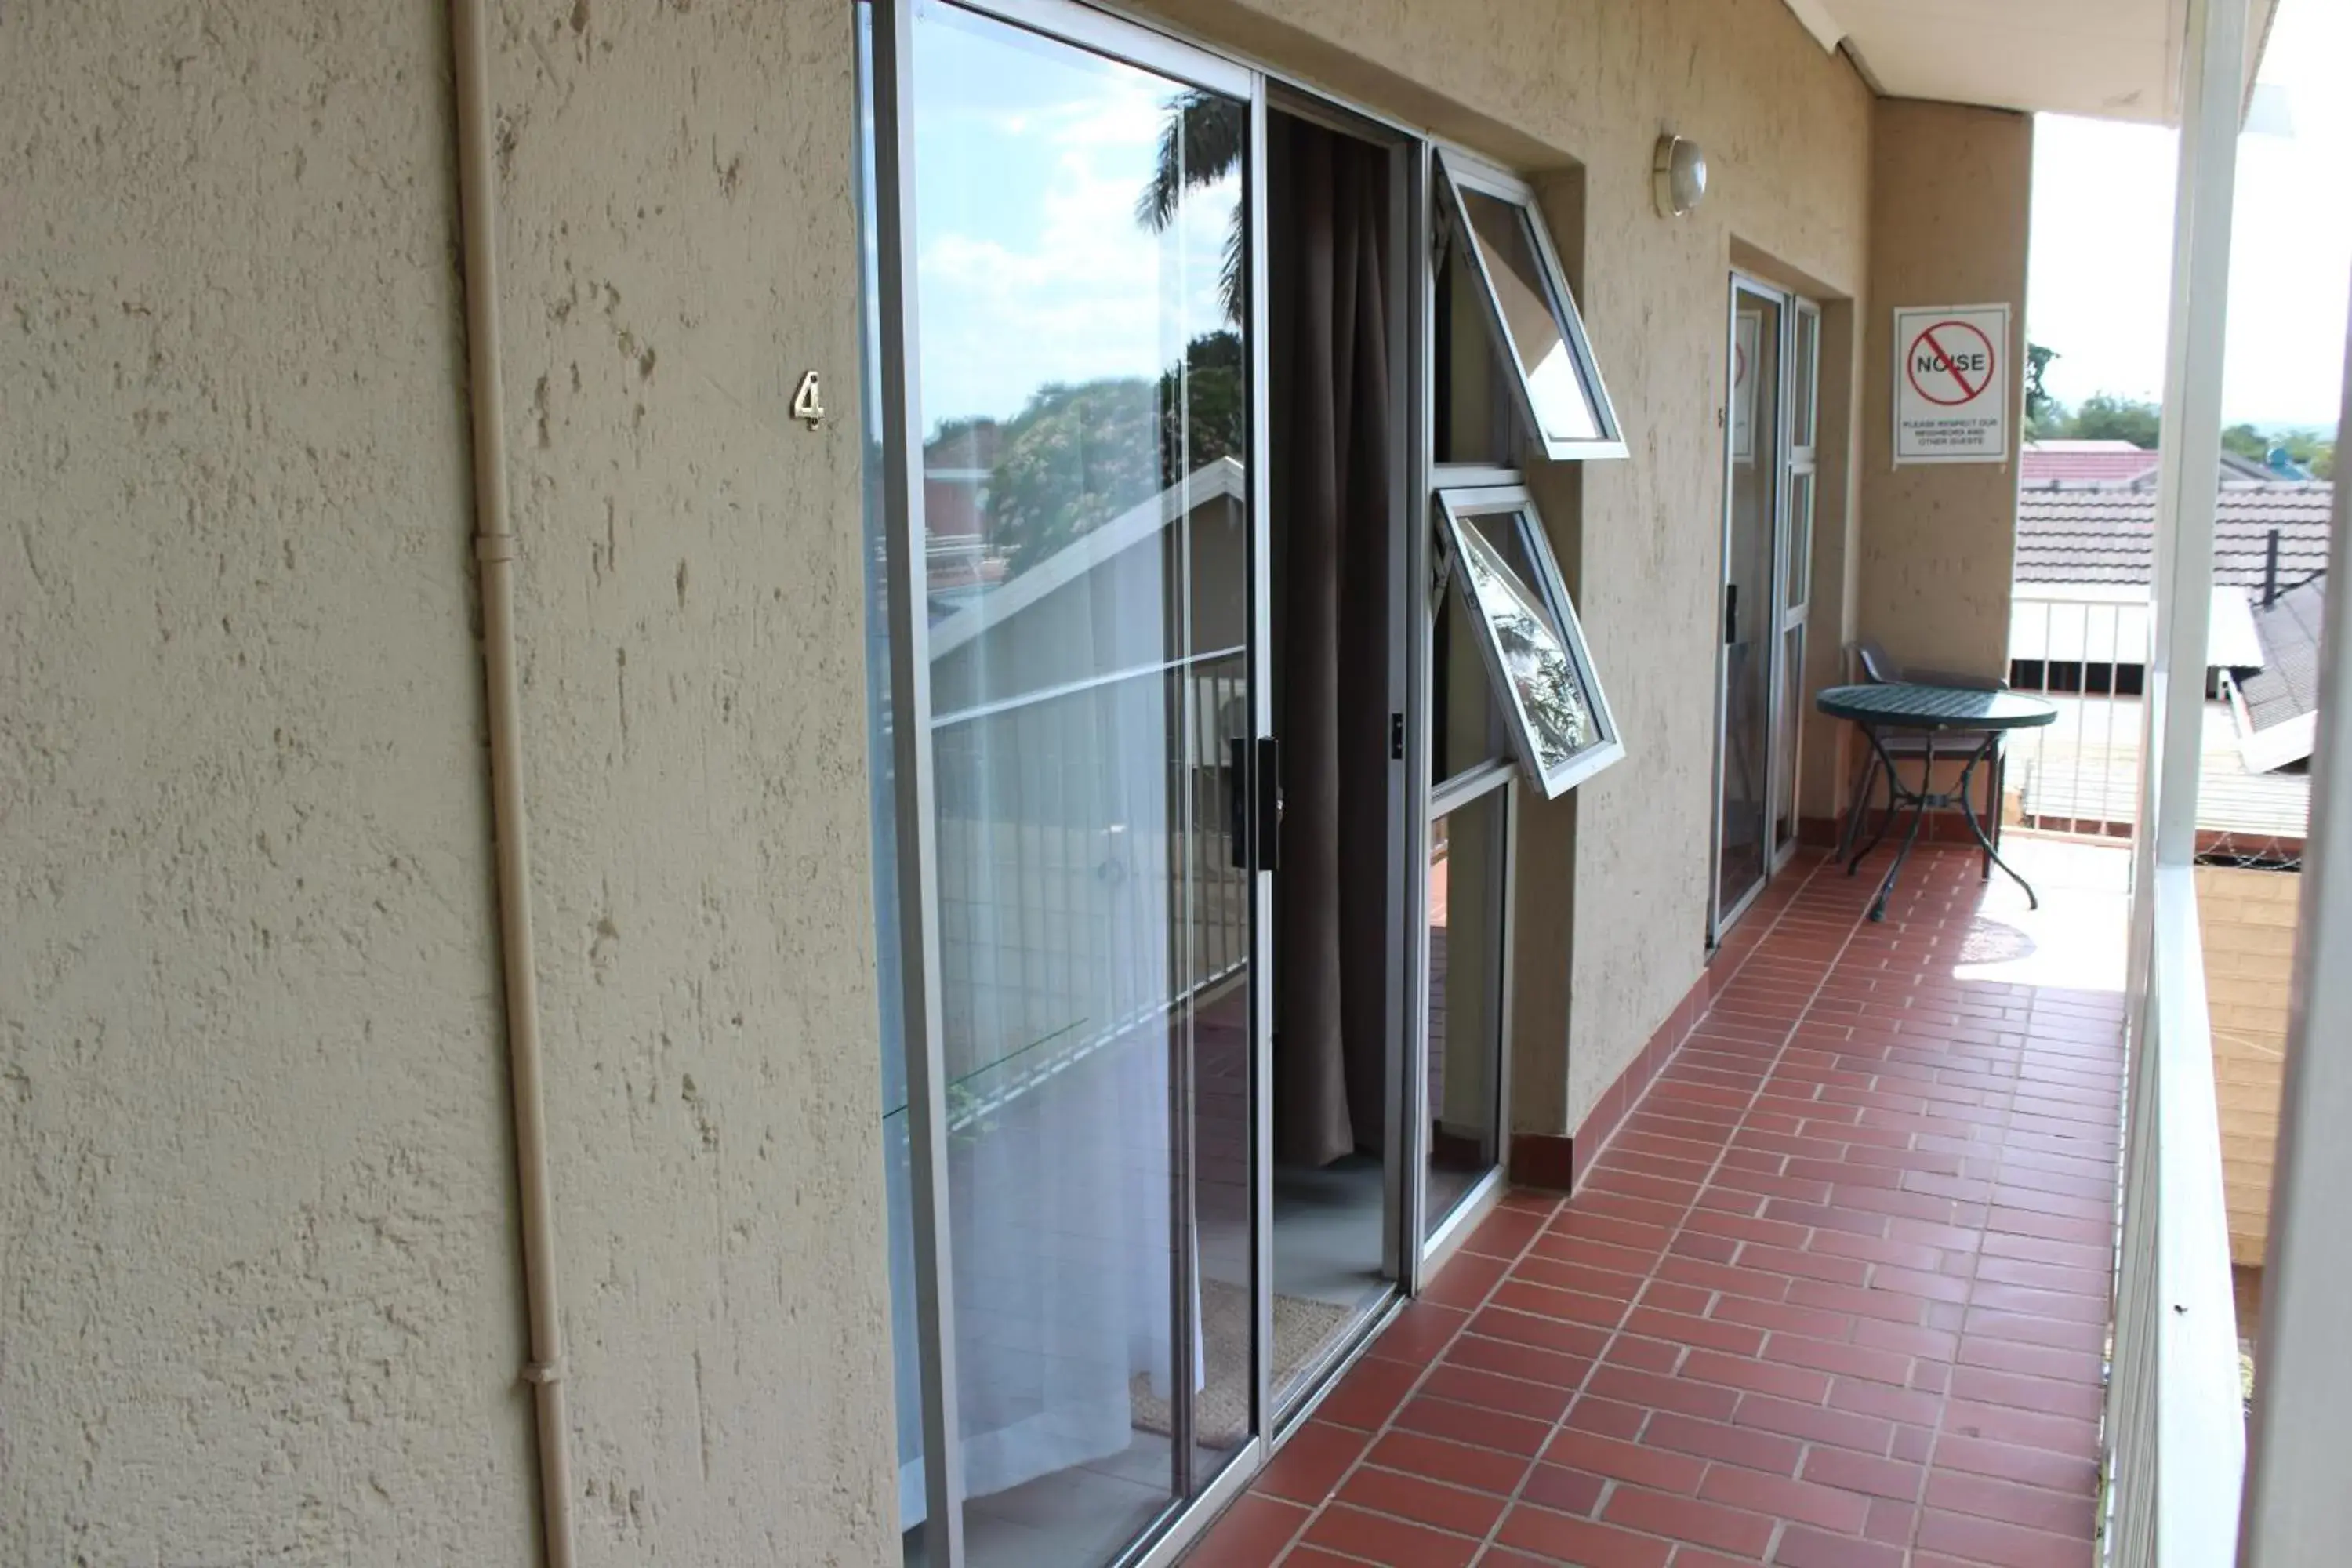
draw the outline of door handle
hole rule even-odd
[[[1725,640],[1727,644],[1736,644],[1738,640],[1738,584],[1727,584],[1726,587],[1726,617]]]
[[[1279,742],[1276,737],[1266,736],[1256,740],[1256,787],[1257,807],[1253,826],[1256,835],[1255,868],[1272,872],[1279,868],[1280,836],[1283,799],[1280,780]]]
[[[1228,740],[1228,777],[1227,822],[1230,858],[1233,868],[1248,870],[1250,858],[1248,837],[1249,806],[1248,768],[1250,742],[1244,738],[1236,737]]]

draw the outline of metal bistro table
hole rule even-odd
[[[1895,817],[1906,805],[1913,811],[1910,825],[1869,910],[1872,921],[1883,921],[1886,902],[1930,806],[1940,809],[1958,805],[1990,865],[1997,864],[2027,892],[2031,907],[2038,909],[2038,898],[2026,879],[2000,858],[1973,808],[1970,785],[1977,766],[1992,759],[2009,731],[2049,725],[2058,717],[2053,703],[2011,692],[1905,683],[1845,685],[1821,691],[1815,701],[1822,713],[1853,721],[1868,740],[1888,778],[1888,804],[1876,834],[1854,853],[1846,872],[1854,875],[1862,860],[1884,840]],[[1957,731],[1975,738],[1955,792],[1932,793],[1937,736]],[[1906,784],[1881,738],[1884,731],[1919,732],[1926,736],[1925,759],[1916,789]]]

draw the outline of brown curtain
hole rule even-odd
[[[1275,523],[1283,539],[1276,595],[1284,814],[1276,888],[1276,1157],[1315,1165],[1382,1146],[1386,1101],[1385,962],[1390,458],[1387,266],[1387,153],[1300,121],[1281,120],[1269,190],[1271,221]]]

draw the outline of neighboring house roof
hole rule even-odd
[[[2326,594],[2326,580],[2320,577],[2282,595],[2270,607],[2254,610],[2255,628],[2265,656],[2263,668],[2236,683],[2231,705],[2246,764],[2251,771],[2266,772],[2310,758],[2315,748],[2322,627]]]
[[[1153,538],[1176,520],[1218,499],[1246,506],[1248,492],[1245,470],[1238,460],[1229,457],[1213,459],[1175,484],[1081,534],[1074,542],[980,598],[965,603],[930,628],[929,651],[935,660],[1045,597],[1048,594],[1140,542]]]
[[[2023,443],[2019,478],[2021,489],[2152,489],[2158,478],[2161,454],[2120,439],[2064,439]],[[2263,462],[2224,450],[2220,456],[2221,481],[2225,488],[2277,481],[2283,477]]]
[[[2025,442],[2021,455],[2021,486],[2033,488],[2062,484],[2123,485],[2156,470],[2159,454],[2122,440],[2054,440]]]
[[[2152,583],[2155,492],[2132,489],[2026,489],[2020,492],[2015,574],[2021,584]],[[2279,585],[2304,584],[2326,569],[2333,488],[2325,480],[2223,487],[2217,500],[2215,583],[2260,592],[2264,583],[2269,536],[2274,528],[2280,534]]]

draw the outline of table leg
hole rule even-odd
[[[1976,766],[1999,747],[2000,738],[1996,734],[1989,737],[1971,756],[1963,773],[1959,791],[1959,798],[1965,820],[1982,850],[1988,863],[1988,879],[1990,866],[1997,865],[2027,892],[2030,909],[2038,910],[2038,896],[2029,882],[2000,856],[1996,847],[1984,830],[1974,810],[1970,792],[1970,777]]]
[[[1878,889],[1869,912],[1869,918],[1873,922],[1883,921],[1886,904],[1903,867],[1919,834],[1932,787],[1932,775],[1936,759],[1934,731],[1926,735],[1925,769],[1918,790],[1906,792],[1913,808],[1911,823]]]
[[[1888,787],[1887,804],[1876,831],[1868,841],[1853,853],[1846,868],[1849,876],[1856,875],[1860,862],[1881,843],[1890,830],[1902,804],[1909,800],[1909,793],[1902,784],[1894,759],[1885,752],[1875,726],[1860,725],[1873,750],[1876,765],[1885,773]],[[1866,797],[1863,808],[1867,809]]]

